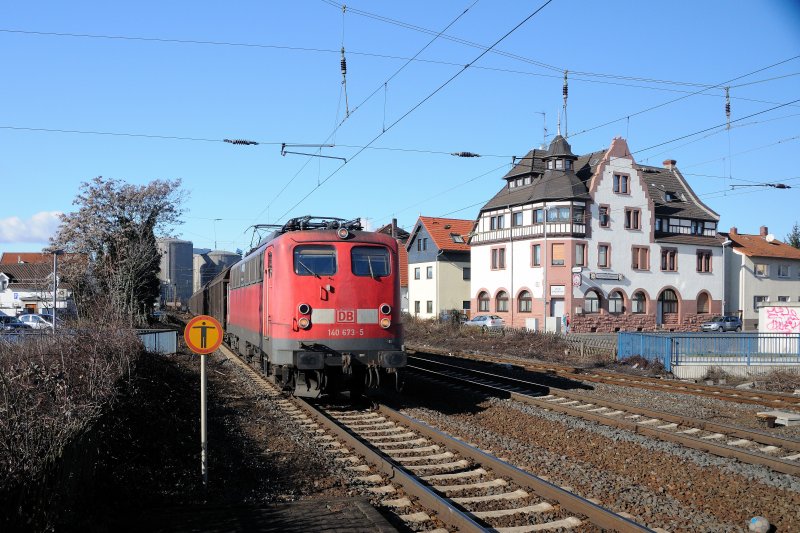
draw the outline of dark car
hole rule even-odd
[[[738,332],[742,330],[742,323],[741,319],[735,316],[717,316],[706,322],[701,325],[701,331],[722,332],[734,331]]]
[[[30,327],[22,322],[17,318],[13,316],[0,315],[0,331],[12,332],[15,331],[30,329]]]

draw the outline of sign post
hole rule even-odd
[[[207,315],[199,315],[190,320],[187,324],[184,331],[184,338],[189,349],[201,356],[201,372],[200,376],[201,384],[200,396],[201,404],[201,469],[203,485],[207,485],[207,411],[206,388],[206,355],[218,349],[221,344],[223,329],[217,320]]]

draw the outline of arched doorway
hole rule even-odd
[[[669,315],[674,315],[678,313],[679,307],[679,301],[676,292],[672,289],[664,289],[659,296],[657,302],[657,308],[656,321],[657,325],[662,325],[668,321]]]

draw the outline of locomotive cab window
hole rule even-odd
[[[328,276],[336,273],[336,252],[333,246],[313,245],[297,246],[294,250],[294,271],[297,275],[306,276]]]
[[[374,247],[356,246],[351,249],[351,253],[352,273],[358,276],[370,276],[373,278],[388,276],[390,272],[389,261],[389,254],[387,249],[382,247]]]

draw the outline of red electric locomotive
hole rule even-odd
[[[334,218],[304,217],[291,220],[271,234],[238,263],[231,267],[226,335],[231,346],[245,357],[260,357],[263,371],[291,390],[303,380],[308,388],[315,382],[317,389],[329,390],[337,388],[344,381],[349,381],[351,389],[360,390],[364,384],[378,385],[381,373],[394,373],[406,363],[400,319],[400,299],[397,242],[386,235],[364,231],[358,222]]]

